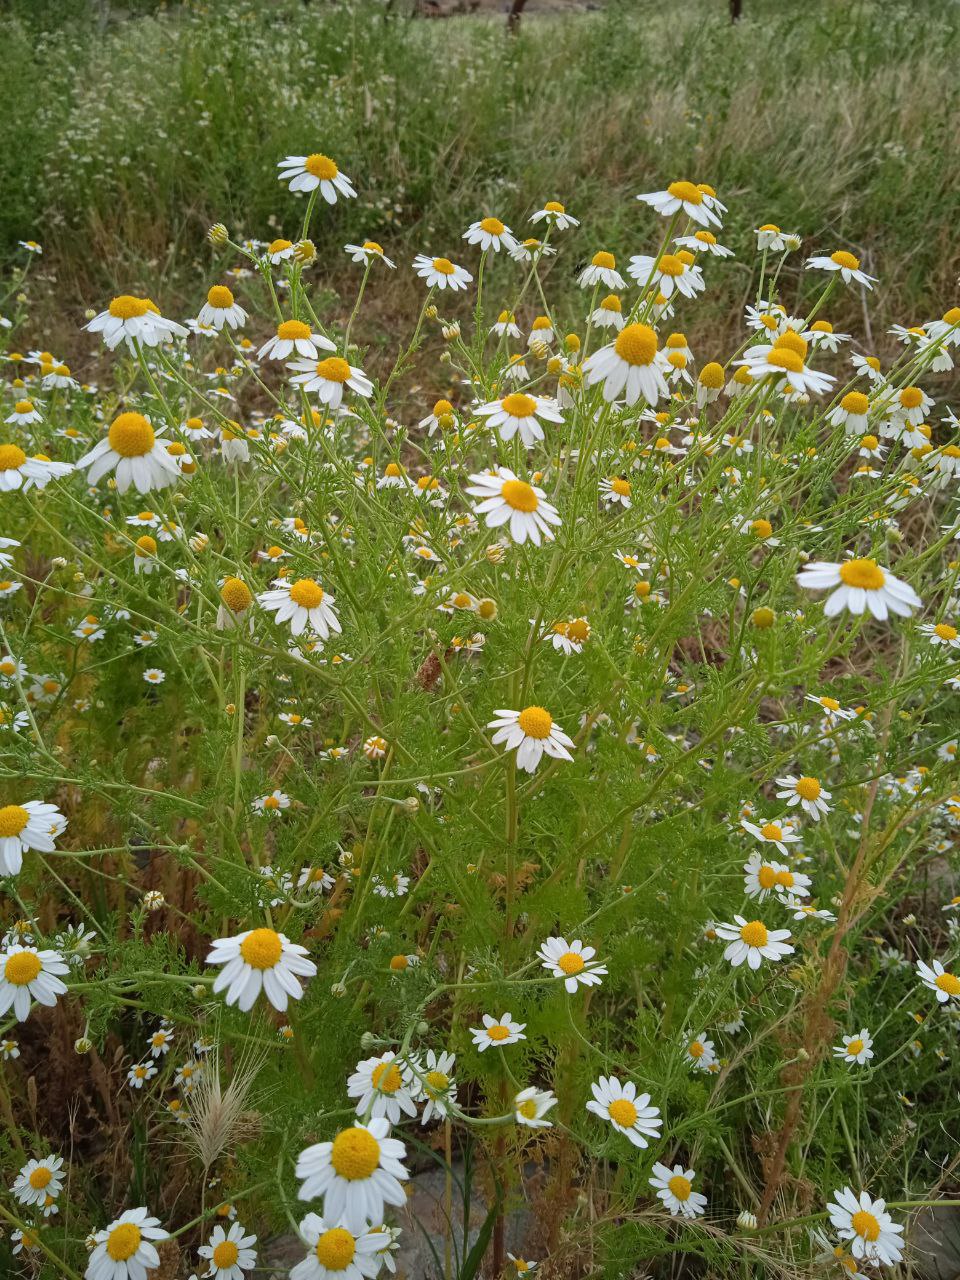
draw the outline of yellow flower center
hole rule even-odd
[[[282,952],[282,944],[279,934],[270,928],[262,927],[250,932],[240,945],[240,955],[252,969],[263,970],[274,968],[281,958]]]
[[[297,580],[290,588],[290,599],[296,604],[303,608],[310,610],[317,608],[324,599],[324,590],[315,580],[308,578]]]
[[[777,874],[775,868],[767,864],[763,864],[759,869],[757,875],[758,882],[763,890],[769,890],[773,888],[777,882]]]
[[[132,1223],[121,1223],[113,1228],[108,1235],[106,1243],[106,1251],[109,1257],[115,1262],[123,1262],[131,1258],[137,1251],[141,1242],[141,1233],[138,1227]]]
[[[445,275],[452,275],[455,270],[453,263],[448,259],[444,257],[433,258],[432,265],[434,270],[439,273]]]
[[[958,629],[949,624],[939,623],[934,626],[934,633],[938,638],[949,641],[957,640],[958,634]]]
[[[136,540],[134,555],[143,558],[155,555],[157,551],[157,542],[151,535],[143,535]]]
[[[17,469],[25,463],[27,455],[19,446],[12,444],[2,444],[0,448],[0,471],[12,470]]]
[[[951,973],[946,972],[936,977],[935,986],[949,995],[954,996],[960,995],[960,979]]]
[[[671,183],[667,189],[669,195],[684,202],[698,205],[702,203],[703,193],[693,184],[687,181],[677,181]]]
[[[903,389],[900,393],[899,399],[903,407],[909,409],[913,409],[920,406],[923,398],[923,394],[920,388],[912,386]]]
[[[356,1245],[353,1235],[346,1229],[339,1227],[325,1231],[320,1237],[315,1248],[315,1254],[320,1265],[330,1271],[343,1271],[350,1265],[354,1257]]]
[[[368,1179],[378,1167],[380,1160],[380,1146],[375,1137],[366,1128],[354,1127],[341,1131],[334,1139],[331,1152],[331,1164],[337,1174],[348,1181],[358,1181]]]
[[[213,1248],[211,1260],[216,1268],[223,1269],[230,1269],[236,1264],[239,1254],[238,1246],[230,1240],[224,1240]]]
[[[41,971],[41,962],[37,954],[32,951],[21,951],[9,956],[5,963],[4,974],[7,981],[13,985],[20,986],[26,986],[35,980]]]
[[[851,270],[857,270],[860,266],[860,260],[854,255],[846,251],[840,250],[831,254],[830,258],[833,263],[839,267]]]
[[[776,884],[785,888],[792,888],[794,884],[794,876],[792,872],[784,869],[776,872],[775,879]]]
[[[876,1217],[868,1211],[862,1209],[852,1215],[851,1220],[851,1225],[859,1237],[871,1242],[876,1241],[880,1234],[880,1225]]]
[[[340,357],[332,356],[319,361],[316,365],[315,371],[318,376],[326,380],[343,384],[351,377],[350,367],[347,361]]]
[[[371,1076],[371,1082],[374,1088],[385,1094],[393,1095],[402,1086],[402,1077],[399,1069],[394,1062],[379,1063],[374,1069]]]
[[[820,796],[822,788],[820,783],[816,778],[809,776],[803,776],[798,779],[796,786],[796,792],[803,800],[815,800]]]
[[[860,1037],[855,1037],[850,1040],[847,1045],[847,1053],[851,1056],[857,1056],[864,1048],[864,1042]]]
[[[638,1119],[638,1111],[633,1102],[625,1098],[619,1098],[610,1103],[608,1107],[608,1115],[615,1123],[626,1129],[632,1128]]]
[[[862,558],[849,560],[839,567],[839,575],[843,583],[851,587],[867,590],[878,590],[882,588],[886,580],[884,572],[871,558]]]
[[[143,316],[152,309],[149,300],[143,299],[130,295],[121,295],[112,300],[108,308],[110,316],[124,320]]]
[[[527,1099],[517,1107],[518,1113],[528,1119],[536,1118],[537,1110],[536,1101],[533,1099]]]
[[[634,323],[626,326],[618,335],[614,344],[615,351],[622,360],[633,366],[649,366],[653,361],[658,348],[658,341],[655,331],[649,326],[639,323]]]
[[[698,1041],[693,1041],[688,1048],[688,1052],[691,1057],[698,1059],[704,1055],[705,1051],[704,1045]]]
[[[863,415],[867,413],[869,408],[869,401],[866,395],[857,391],[851,391],[843,397],[840,403],[843,410],[848,413],[858,415]]]
[[[286,340],[308,339],[311,335],[310,326],[301,321],[292,319],[283,322],[278,326],[276,335],[279,339]]]
[[[553,725],[552,716],[541,706],[532,705],[521,711],[518,718],[518,723],[525,736],[541,740],[548,737]]]
[[[439,1096],[446,1093],[449,1087],[449,1078],[445,1073],[435,1070],[426,1073],[425,1078],[427,1089],[433,1096]]]
[[[538,506],[538,498],[531,485],[519,480],[507,480],[502,484],[501,496],[508,506],[516,510],[527,513],[535,511]]]
[[[718,243],[715,235],[709,231],[703,230],[699,230],[694,233],[694,238],[701,243],[710,246]]]
[[[126,412],[118,416],[113,422],[108,433],[108,442],[111,449],[122,457],[138,457],[150,453],[155,444],[155,434],[151,425],[143,415],[135,412]]]
[[[767,355],[767,364],[788,372],[800,373],[803,368],[803,358],[795,352],[786,348],[776,347]]]
[[[480,221],[479,226],[482,231],[494,236],[501,236],[505,230],[505,226],[500,220],[495,217],[487,217]]]
[[[723,386],[724,380],[724,372],[722,366],[716,362],[710,362],[702,368],[699,377],[699,381],[701,385],[709,389],[719,389]]]
[[[668,1188],[675,1198],[681,1201],[686,1201],[689,1197],[691,1193],[691,1182],[685,1177],[681,1175],[673,1175],[668,1182]]]
[[[48,1167],[41,1165],[34,1169],[30,1174],[28,1180],[30,1186],[36,1190],[41,1190],[48,1186],[52,1179],[53,1175],[51,1171]]]
[[[495,1024],[485,1029],[489,1039],[495,1042],[500,1042],[507,1039],[510,1035],[510,1031],[508,1027],[502,1024]]]
[[[213,307],[217,309],[226,309],[234,306],[234,296],[231,290],[225,286],[218,285],[212,287],[208,292],[207,299],[208,303]]]
[[[780,841],[783,837],[783,832],[780,825],[772,822],[767,822],[761,828],[761,833],[764,838],[771,841]]]
[[[659,270],[662,274],[670,276],[678,276],[682,275],[685,269],[685,265],[678,256],[670,254],[664,254],[661,258],[659,266]]]
[[[650,582],[645,580],[641,580],[634,584],[634,593],[639,598],[645,598],[650,594],[652,587]]]
[[[331,181],[337,177],[339,172],[337,164],[330,158],[322,154],[315,153],[308,156],[305,161],[304,167],[307,172],[321,180]]]
[[[605,251],[599,251],[593,257],[591,261],[593,266],[611,270],[615,268],[616,262],[614,255]]]
[[[772,525],[767,519],[760,518],[752,521],[750,527],[753,534],[759,539],[764,540],[770,538],[773,532]]]
[[[758,948],[767,945],[768,933],[766,926],[761,921],[752,921],[743,926],[740,930],[740,939],[750,947]]]
[[[562,203],[555,201],[548,201],[544,206],[545,211],[561,214],[565,212],[565,207]]]
[[[283,238],[279,238],[269,243],[267,252],[272,255],[286,250],[292,247],[292,242]]]
[[[612,491],[618,495],[623,496],[629,496],[632,491],[632,486],[627,480],[618,477],[610,480],[610,486]]]
[[[501,400],[500,404],[503,411],[515,418],[525,418],[534,414],[537,406],[536,401],[533,397],[520,393],[512,393]]]
[[[583,971],[585,963],[581,954],[570,951],[559,957],[557,961],[558,966],[563,972],[569,976],[575,975]]]
[[[249,607],[252,602],[252,594],[246,584],[237,577],[228,577],[224,582],[220,592],[220,597],[224,604],[234,612],[238,613]]]
[[[0,838],[7,838],[17,836],[24,830],[29,821],[29,811],[18,805],[8,805],[0,808]],[[10,670],[14,670],[11,665]]]
[[[871,451],[876,450],[879,444],[878,436],[867,434],[861,438],[861,446],[866,449]]]
[[[823,696],[819,698],[820,704],[827,710],[837,712],[840,708],[840,702],[833,698],[828,696]]]

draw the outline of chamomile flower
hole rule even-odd
[[[545,220],[550,226],[560,231],[566,230],[573,226],[580,226],[579,221],[567,212],[563,204],[556,201],[549,201],[531,216],[530,221],[533,225]]]
[[[32,850],[42,853],[54,852],[56,839],[66,828],[67,821],[54,804],[33,800],[20,804],[8,804],[0,808],[0,874],[8,876],[17,875],[21,870],[24,852]]]
[[[844,283],[849,284],[855,282],[870,290],[877,279],[868,275],[860,269],[860,259],[846,250],[838,250],[828,256],[814,256],[806,261],[806,268],[839,274]]]
[[[790,823],[783,823],[771,820],[758,825],[742,818],[741,826],[758,840],[764,843],[773,843],[784,856],[788,852],[785,846],[790,843],[796,843],[801,839]]]
[[[291,797],[279,789],[276,789],[269,794],[257,797],[252,803],[253,811],[271,816],[279,814],[291,806]]]
[[[824,615],[831,618],[845,609],[855,615],[862,615],[866,608],[879,621],[885,621],[891,613],[906,617],[921,606],[921,600],[911,586],[897,578],[871,558],[852,558],[841,563],[812,562],[805,566],[797,576],[798,585],[809,589],[832,591],[824,605]]]
[[[159,1267],[161,1260],[153,1242],[168,1239],[168,1233],[160,1227],[158,1218],[150,1216],[145,1206],[125,1212],[107,1227],[93,1236],[94,1246],[85,1272],[86,1280],[145,1280],[147,1273]]]
[[[515,1118],[518,1124],[532,1128],[552,1127],[552,1122],[544,1118],[547,1113],[558,1101],[552,1090],[541,1091],[531,1086],[522,1090],[515,1096],[513,1104]]]
[[[842,707],[841,702],[829,695],[804,694],[805,699],[815,704],[823,711],[825,718],[831,726],[841,721],[854,720],[857,715],[856,711]]]
[[[20,1170],[11,1188],[11,1192],[19,1203],[26,1206],[34,1205],[39,1206],[43,1205],[49,1197],[58,1197],[62,1191],[65,1174],[61,1172],[64,1161],[62,1156],[56,1155],[28,1161]]]
[[[700,1216],[704,1213],[707,1201],[705,1196],[692,1190],[692,1183],[696,1175],[692,1169],[685,1169],[683,1165],[677,1164],[670,1168],[658,1162],[653,1165],[649,1183],[656,1191],[657,1196],[672,1215],[693,1218]]]
[[[451,1115],[451,1105],[457,1105],[457,1088],[453,1076],[455,1057],[454,1053],[444,1052],[438,1054],[433,1050],[428,1050],[423,1063],[417,1063],[417,1082],[419,1089],[417,1100],[425,1103],[420,1125],[425,1125],[435,1118],[443,1119]]]
[[[309,325],[299,320],[293,319],[280,322],[274,335],[258,351],[258,359],[286,360],[295,355],[308,360],[316,361],[320,360],[319,350],[336,351],[335,344],[323,335],[313,333]]]
[[[687,1060],[696,1070],[705,1071],[710,1071],[716,1060],[716,1055],[714,1043],[702,1034],[684,1043],[684,1053]]]
[[[716,924],[715,930],[719,938],[728,942],[723,955],[735,968],[746,962],[749,968],[755,970],[759,968],[764,958],[776,963],[795,949],[785,941],[791,936],[789,930],[772,930],[759,920],[749,921],[739,915],[734,915],[735,924]]]
[[[651,207],[662,216],[671,217],[681,212],[700,226],[720,225],[720,219],[714,211],[713,204],[708,195],[702,188],[688,181],[683,180],[673,182],[663,191],[641,194],[635,198]]]
[[[289,582],[284,579],[276,579],[272,588],[258,596],[258,602],[265,610],[274,613],[277,624],[289,623],[292,635],[300,636],[308,626],[323,640],[327,640],[332,632],[340,633],[342,628],[334,609],[335,597],[327,592],[313,578],[304,578]]]
[[[349,178],[341,171],[335,161],[320,152],[304,156],[288,156],[276,166],[280,169],[279,181],[286,183],[291,192],[311,192],[318,190],[321,198],[329,205],[334,205],[338,198],[352,198],[357,195]]]
[[[833,1047],[834,1056],[838,1057],[848,1064],[862,1065],[874,1057],[874,1053],[872,1048],[873,1042],[868,1030],[864,1028],[857,1034],[850,1036],[845,1035],[841,1037],[842,1044]]]
[[[543,540],[550,541],[554,536],[552,527],[562,523],[557,510],[547,501],[543,490],[519,479],[512,471],[505,467],[498,467],[495,471],[470,475],[471,484],[465,491],[480,500],[474,508],[477,515],[484,517],[488,528],[498,528],[507,524],[510,537],[516,543],[521,544],[529,540],[538,547]]]
[[[158,1059],[168,1053],[174,1040],[174,1033],[168,1025],[162,1023],[158,1029],[150,1035],[147,1046],[152,1058]]]
[[[612,293],[603,298],[596,309],[590,314],[590,323],[600,329],[613,328],[619,331],[624,327],[623,309],[620,297],[616,294]]]
[[[486,1014],[482,1015],[483,1026],[479,1028],[471,1028],[470,1032],[474,1044],[480,1052],[492,1047],[501,1048],[527,1038],[523,1033],[526,1024],[514,1022],[510,1013],[506,1012],[498,1020]]]
[[[209,289],[206,302],[201,309],[197,317],[197,325],[214,328],[218,332],[225,328],[240,329],[247,320],[247,312],[237,303],[231,290],[227,286],[217,285]]]
[[[5,423],[23,426],[42,422],[42,415],[31,400],[24,399],[16,402],[13,412],[5,419]]]
[[[379,1272],[383,1260],[384,1234],[378,1218],[371,1230],[364,1221],[352,1230],[325,1206],[324,1217],[310,1212],[299,1223],[299,1233],[311,1250],[305,1258],[290,1269],[290,1280],[368,1280]]]
[[[303,992],[298,978],[315,976],[317,970],[305,947],[291,942],[285,935],[264,926],[234,936],[215,940],[207,958],[207,964],[224,966],[213,984],[214,994],[226,989],[226,1004],[236,1004],[244,1013],[249,1011],[262,991],[272,1006],[282,1012],[286,1010],[289,999],[301,999]]]
[[[124,412],[114,419],[105,438],[101,440],[76,463],[78,469],[87,471],[88,484],[94,485],[108,473],[114,472],[118,492],[124,493],[132,486],[140,493],[167,487],[178,482],[180,471],[176,459],[167,452],[167,441],[161,438],[163,429],[156,430],[145,416],[136,412]]]
[[[668,300],[675,291],[687,298],[693,298],[706,287],[701,269],[695,265],[693,254],[682,248],[678,253],[663,253],[659,259],[645,255],[635,255],[630,258],[628,273],[642,289],[654,287]]]
[[[841,1239],[851,1242],[851,1251],[855,1258],[891,1266],[902,1260],[903,1227],[893,1221],[887,1212],[884,1199],[872,1200],[866,1191],[861,1191],[859,1198],[849,1186],[834,1192],[835,1199],[827,1205],[831,1223]]]
[[[828,803],[832,794],[824,789],[817,778],[805,775],[800,777],[787,775],[776,779],[777,786],[783,789],[776,792],[777,798],[786,800],[789,807],[800,805],[814,821],[819,821],[821,816],[829,813],[832,809]]]
[[[764,859],[759,852],[754,852],[744,866],[744,890],[747,896],[762,901],[771,893],[781,898],[790,893],[806,896],[811,882],[809,877],[791,870],[783,864]]]
[[[951,1000],[960,1001],[960,977],[945,969],[941,961],[934,959],[931,966],[922,961],[917,961],[916,966],[918,974],[925,986],[934,992],[939,1003],[944,1004]]]
[[[198,1255],[210,1263],[203,1275],[217,1280],[243,1280],[244,1273],[253,1269],[256,1264],[256,1252],[252,1247],[257,1239],[256,1235],[246,1235],[243,1227],[234,1221],[226,1231],[221,1224],[215,1225],[207,1243],[198,1248]]]
[[[358,1116],[384,1117],[392,1124],[399,1123],[404,1114],[413,1117],[417,1112],[414,1100],[415,1089],[412,1073],[408,1065],[392,1051],[364,1060],[357,1064],[357,1070],[347,1079],[347,1093],[349,1097],[357,1099],[356,1110]]]
[[[616,260],[613,254],[605,251],[598,251],[593,257],[590,263],[581,273],[579,277],[579,283],[582,288],[593,288],[601,284],[609,290],[622,290],[627,286],[623,277],[616,268]]]
[[[367,265],[379,261],[391,269],[395,269],[395,263],[385,256],[382,246],[378,243],[371,240],[366,240],[361,244],[346,244],[345,251],[351,256],[352,262]]]
[[[747,348],[743,359],[736,361],[738,366],[747,368],[755,380],[766,378],[781,378],[792,391],[801,394],[817,394],[828,391],[835,381],[834,376],[812,370],[806,363],[807,342],[793,330],[787,330],[770,344],[760,344]]]
[[[942,646],[954,649],[960,649],[960,632],[957,627],[949,623],[942,622],[934,624],[921,624],[919,631],[928,638],[931,645],[935,647]]]
[[[176,337],[187,337],[188,331],[184,326],[164,318],[155,304],[150,299],[129,295],[121,295],[112,299],[107,309],[99,313],[84,327],[86,331],[101,334],[107,349],[114,350],[123,342],[134,351],[138,343],[148,347],[155,347]]]
[[[15,443],[0,444],[0,492],[9,492],[21,489],[28,490],[33,487],[44,488],[51,478],[66,476],[74,469],[71,463],[54,463],[40,456],[28,456],[25,450]]]
[[[669,394],[658,355],[659,344],[655,330],[646,324],[630,323],[621,330],[612,344],[603,347],[587,358],[582,367],[588,386],[603,382],[603,398],[610,403],[623,395],[628,406],[632,406],[642,397],[648,404],[655,405]]]
[[[601,499],[607,507],[620,505],[626,509],[630,509],[632,505],[632,483],[623,477],[615,476],[601,479],[599,489]]]
[[[767,223],[756,229],[754,233],[757,238],[757,247],[760,252],[766,251],[776,253],[786,252],[789,246],[789,234],[783,233],[777,224]]]
[[[480,405],[474,410],[478,415],[487,419],[489,425],[496,430],[502,440],[508,441],[518,434],[525,447],[530,448],[544,437],[542,422],[560,423],[564,420],[555,401],[548,398],[513,392],[503,398]]]
[[[424,280],[431,289],[436,288],[441,290],[449,289],[453,292],[466,289],[467,285],[473,280],[473,276],[464,268],[455,264],[449,258],[439,257],[432,258],[422,254],[415,256],[413,266],[417,276]]]
[[[136,1090],[140,1090],[150,1080],[157,1075],[158,1068],[151,1062],[133,1064],[128,1070],[127,1077],[127,1085]]]
[[[340,356],[329,356],[319,360],[295,360],[289,366],[294,372],[292,382],[307,392],[315,394],[320,402],[332,410],[338,409],[343,401],[346,387],[363,398],[369,398],[373,391],[373,385],[360,368],[352,366]]]
[[[692,234],[677,237],[674,242],[678,247],[687,249],[695,253],[704,252],[710,256],[720,258],[733,257],[733,251],[719,244],[715,235],[710,230],[700,229]]]
[[[480,221],[472,223],[462,237],[470,244],[478,245],[484,253],[488,251],[499,252],[502,247],[510,253],[518,244],[509,227],[496,217],[486,217]]]
[[[839,403],[827,415],[827,419],[832,425],[843,426],[848,434],[860,435],[866,430],[871,406],[868,397],[860,391],[851,391],[842,397]]]
[[[648,1146],[648,1139],[659,1140],[663,1122],[658,1108],[650,1105],[650,1096],[647,1092],[638,1095],[635,1083],[628,1081],[623,1083],[615,1076],[602,1076],[590,1086],[594,1098],[586,1103],[586,1110],[609,1122],[635,1146],[642,1149]]]
[[[566,938],[550,936],[542,943],[537,953],[543,967],[555,977],[563,980],[566,991],[572,994],[582,985],[588,987],[600,984],[602,976],[608,973],[607,967],[592,958],[597,954],[593,947],[584,945],[579,938],[568,944]]]
[[[340,1131],[333,1140],[314,1144],[300,1153],[296,1166],[296,1176],[303,1181],[298,1193],[301,1201],[324,1197],[324,1211],[330,1221],[341,1222],[350,1232],[361,1233],[369,1223],[382,1223],[385,1205],[403,1205],[406,1198],[402,1183],[410,1176],[403,1163],[406,1153],[404,1143],[389,1137],[390,1125],[385,1118],[372,1118],[367,1125],[358,1124]]]
[[[491,741],[494,746],[503,743],[507,751],[517,751],[517,767],[529,773],[535,772],[544,754],[556,759],[572,761],[573,757],[568,749],[575,746],[574,742],[558,725],[547,710],[539,706],[531,705],[520,711],[502,709],[495,711],[495,718],[485,726],[494,731]]]

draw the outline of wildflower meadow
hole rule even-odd
[[[255,196],[245,210],[242,185],[167,258],[147,244],[91,265],[76,246],[93,233],[94,175],[71,173],[61,210],[12,228],[0,306],[0,1274],[37,1280],[430,1280],[937,1277],[942,1233],[960,1204],[956,1058],[960,1013],[960,393],[960,287],[947,269],[885,279],[883,226],[837,228],[839,203],[795,223],[791,199],[729,179],[745,160],[699,150],[679,168],[650,156],[619,174],[616,200],[575,168],[537,192],[479,175],[469,214],[409,218],[382,197],[393,160],[337,124],[333,107],[318,127],[307,112],[243,154]],[[283,0],[283,24],[381,23],[384,50],[429,38],[365,3],[314,11]],[[479,47],[546,58],[540,17],[516,38],[474,16]],[[107,167],[102,235],[148,221],[150,195],[126,209]],[[264,15],[211,8],[239,48]],[[12,181],[0,225],[22,219],[34,193]],[[481,98],[497,65],[481,52],[473,84]],[[149,135],[156,155],[198,144]],[[830,134],[805,143],[829,169]],[[49,32],[36,39],[55,60],[68,48]],[[585,41],[612,16],[581,14]]]

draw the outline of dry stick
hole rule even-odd
[[[862,872],[870,840],[870,821],[880,782],[879,776],[871,783],[864,808],[861,838],[853,864],[847,876],[835,929],[819,986],[803,1000],[804,1015],[803,1048],[806,1055],[795,1067],[796,1084],[788,1096],[776,1149],[768,1170],[758,1216],[760,1226],[766,1222],[782,1181],[787,1152],[801,1118],[804,1088],[807,1078],[822,1056],[825,1040],[823,1033],[824,1014],[834,995],[845,970],[847,957],[843,945],[851,925]],[[883,758],[888,744],[893,707],[890,703],[885,709],[879,757]]]

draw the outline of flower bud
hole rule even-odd
[[[221,247],[227,243],[229,238],[227,229],[225,225],[221,223],[215,223],[207,230],[207,239],[214,246]]]

